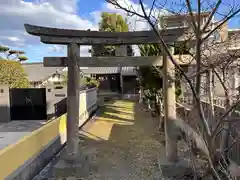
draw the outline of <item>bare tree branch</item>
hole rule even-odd
[[[220,5],[222,2],[222,0],[218,0],[218,3],[217,1],[216,5],[212,10],[210,15],[209,16],[207,21],[202,29],[203,34],[204,33],[206,29],[209,25],[211,22],[214,15],[218,9]]]
[[[190,2],[190,0],[186,0],[186,4],[189,11],[190,16],[192,25],[193,27],[194,32],[196,33],[197,29],[197,25],[195,21],[194,22],[194,17],[192,9]]]
[[[221,23],[220,23],[212,30],[202,39],[202,42],[206,40],[218,29],[224,24],[231,19],[237,14],[240,12],[240,8],[234,12],[229,16],[225,17],[222,21],[221,19]]]

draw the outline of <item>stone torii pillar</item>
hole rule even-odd
[[[166,155],[169,161],[173,162],[178,160],[177,147],[177,137],[175,125],[174,121],[176,121],[176,105],[175,84],[175,68],[172,62],[169,60],[167,55],[165,51],[163,51],[163,72],[164,76],[163,79],[164,99],[164,123],[165,137]],[[170,52],[172,53],[173,49],[169,48]]]
[[[66,155],[65,159],[72,161],[76,160],[79,152],[78,151],[79,139],[78,135],[79,127],[79,103],[80,105],[79,98],[79,91],[80,79],[79,68],[78,64],[77,59],[80,55],[80,50],[79,45],[75,43],[70,43],[72,44],[68,44],[68,68],[67,95],[67,130]]]

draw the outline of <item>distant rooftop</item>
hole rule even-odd
[[[52,76],[52,74],[56,72],[56,71],[60,71],[65,68],[61,67],[44,67],[42,62],[37,62],[39,63],[22,63],[22,65],[24,69],[26,74],[27,74],[29,81],[34,82],[36,82],[43,81]]]
[[[44,67],[42,62],[37,62],[39,63],[22,63],[23,69],[24,67],[25,72],[28,76],[28,79],[32,82],[38,82],[43,81],[51,77],[53,73],[57,72],[55,71],[62,72],[66,72],[67,68],[63,67]],[[119,67],[80,67],[81,71],[85,74],[118,74],[121,72],[121,68]],[[136,75],[136,70],[135,72],[134,67],[122,67],[122,75]]]

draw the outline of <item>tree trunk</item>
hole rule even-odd
[[[225,149],[228,148],[229,142],[229,134],[231,127],[229,122],[223,122],[223,128],[220,147],[221,153],[222,151],[226,160],[227,156],[227,152],[224,152]],[[226,99],[226,103],[225,108],[226,110],[230,108],[232,105],[232,90],[234,87],[233,88],[233,83],[231,82],[232,80],[232,73],[228,72],[227,72],[228,74],[228,92],[226,92],[225,99]],[[227,118],[231,117],[232,113],[233,112],[229,112],[226,118]],[[231,70],[231,69],[227,69],[227,71],[232,71]],[[226,78],[225,79],[226,81]]]
[[[208,117],[208,122],[211,130],[212,128],[212,127],[214,119],[214,105],[213,100],[214,94],[213,96],[214,88],[213,90],[214,86],[214,81],[213,83],[214,77],[213,79],[214,74],[212,73],[212,69],[209,69],[207,73],[207,87],[205,88],[208,88],[208,96],[209,102]]]

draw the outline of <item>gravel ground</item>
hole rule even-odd
[[[158,131],[158,118],[151,118],[148,112],[144,112],[142,106],[129,101],[115,101],[115,102],[107,104],[100,114],[94,121],[87,123],[82,129],[79,136],[80,140],[79,147],[80,152],[79,157],[82,166],[60,169],[55,167],[48,169],[46,174],[35,179],[43,179],[88,180],[159,180],[163,178],[160,169],[159,171],[158,158],[165,157],[164,150],[164,136]]]

